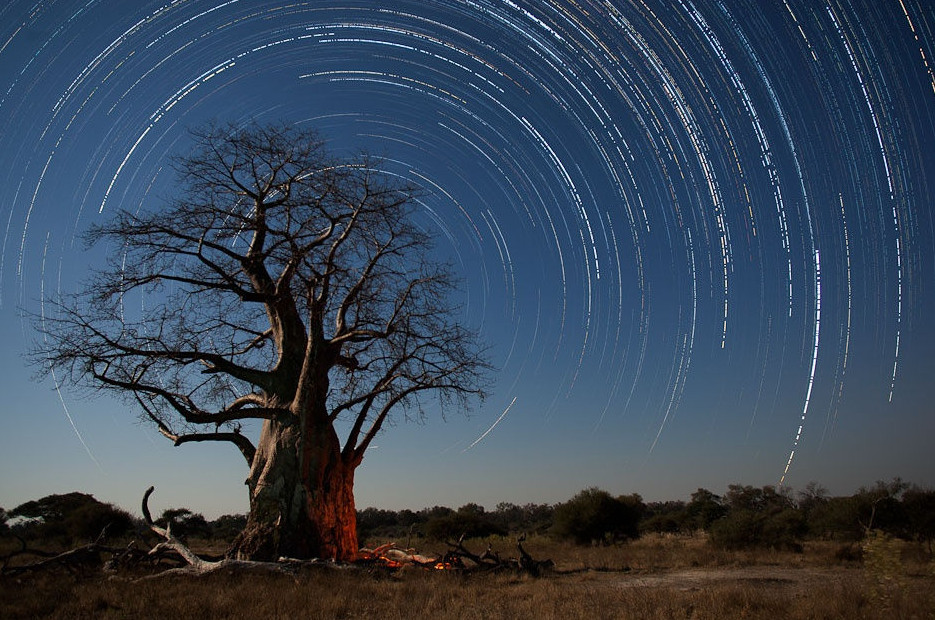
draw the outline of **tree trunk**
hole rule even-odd
[[[353,485],[354,473],[357,463],[347,463],[342,457],[338,438],[330,423],[283,425],[275,421],[265,421],[260,440],[247,483],[250,489],[250,511],[246,527],[233,543],[231,554],[238,559],[274,561],[280,557],[333,559],[347,561],[354,559],[358,551]]]

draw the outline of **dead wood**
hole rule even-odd
[[[525,534],[517,540],[517,547],[520,553],[519,565],[522,570],[536,577],[540,576],[542,573],[550,571],[554,568],[554,563],[551,559],[541,560],[536,560],[529,555],[523,547],[522,543],[525,539]]]
[[[478,555],[472,552],[463,545],[464,535],[462,535],[456,543],[446,542],[450,549],[445,555],[442,561],[444,567],[477,572],[509,569],[537,577],[554,567],[554,563],[551,559],[543,560],[535,560],[522,546],[525,536],[518,537],[517,546],[520,554],[520,558],[513,558],[501,559],[498,553],[493,552],[490,543],[482,554]],[[472,564],[468,567],[463,560],[467,560]]]
[[[26,572],[57,568],[64,568],[73,572],[84,571],[103,567],[106,570],[135,565],[146,557],[145,553],[136,548],[136,541],[132,541],[126,548],[113,547],[103,544],[106,536],[107,527],[105,527],[94,542],[62,552],[58,552],[29,547],[25,539],[15,533],[11,535],[20,542],[20,548],[1,557],[0,575],[16,575]],[[45,559],[29,563],[11,566],[10,563],[13,558],[23,556],[37,556]],[[107,555],[111,556],[107,561],[103,560]]]
[[[109,571],[136,566],[147,559],[147,553],[137,548],[134,540],[125,548],[108,546],[97,542],[91,543],[60,553],[28,548],[23,540],[19,539],[24,547],[3,557],[3,563],[0,574],[13,576],[32,571],[46,570],[56,568],[64,568],[72,572],[80,572],[99,569]],[[13,566],[9,565],[11,558],[25,555],[42,556],[44,559],[31,563]],[[109,559],[103,559],[109,555]]]
[[[150,579],[170,575],[205,575],[221,570],[244,571],[266,571],[291,574],[301,567],[308,566],[324,566],[335,567],[340,566],[333,562],[314,559],[304,560],[282,557],[276,562],[255,561],[224,558],[217,560],[207,560],[197,555],[186,545],[171,533],[171,524],[164,529],[153,521],[148,505],[149,498],[155,489],[151,486],[145,491],[142,502],[142,511],[145,522],[152,531],[164,539],[149,552],[150,557],[173,552],[184,561],[186,565],[166,570],[143,579]]]

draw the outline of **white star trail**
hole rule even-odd
[[[731,466],[783,485],[821,474],[798,472],[839,449],[839,430],[870,427],[887,415],[909,435],[931,411],[925,377],[933,334],[935,248],[932,206],[935,202],[935,15],[930,2],[857,0],[744,2],[679,0],[418,0],[282,3],[266,0],[12,0],[0,12],[0,200],[5,210],[0,255],[0,308],[14,325],[51,310],[39,302],[46,293],[70,293],[106,260],[107,251],[83,251],[80,234],[118,211],[156,208],[176,191],[170,159],[191,147],[189,130],[210,123],[284,122],[316,128],[337,154],[366,152],[381,160],[386,174],[419,188],[417,225],[433,237],[438,261],[452,265],[459,279],[458,303],[466,324],[488,342],[496,370],[489,400],[473,416],[484,431],[457,458],[474,459],[501,434],[520,446],[529,438],[558,437],[583,449],[605,442],[649,468],[675,467],[690,451],[701,473],[729,452]],[[62,391],[64,418],[92,461],[98,462],[77,430],[89,428],[81,409]]]

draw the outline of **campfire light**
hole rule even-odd
[[[439,559],[435,557],[425,556],[418,554],[412,549],[401,549],[396,547],[394,543],[389,543],[373,549],[361,548],[358,557],[358,562],[373,563],[389,569],[396,570],[408,565],[412,565],[439,570],[444,570],[456,568],[455,564],[447,558]]]
[[[551,560],[537,561],[530,556],[521,545],[525,537],[520,537],[517,543],[517,548],[520,553],[520,558],[501,559],[498,553],[493,552],[490,545],[484,553],[480,555],[473,553],[464,546],[462,536],[457,543],[447,543],[451,549],[440,558],[420,555],[412,549],[401,549],[390,543],[371,549],[361,548],[358,557],[358,562],[382,567],[391,570],[396,570],[409,566],[416,566],[427,570],[444,571],[468,571],[510,569],[521,571],[537,577],[554,566]]]

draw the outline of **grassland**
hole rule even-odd
[[[802,553],[770,551],[717,551],[700,538],[647,536],[635,542],[613,547],[578,547],[541,538],[529,539],[524,546],[534,558],[553,558],[556,570],[540,579],[514,573],[470,574],[409,568],[396,571],[311,567],[292,574],[221,572],[202,577],[178,576],[146,578],[146,573],[103,575],[99,572],[43,571],[0,578],[0,618],[391,618],[749,618],[935,618],[935,563],[918,545],[882,538],[868,540],[860,547],[827,542],[809,542]],[[492,540],[493,548],[506,557],[516,551],[509,539]]]

